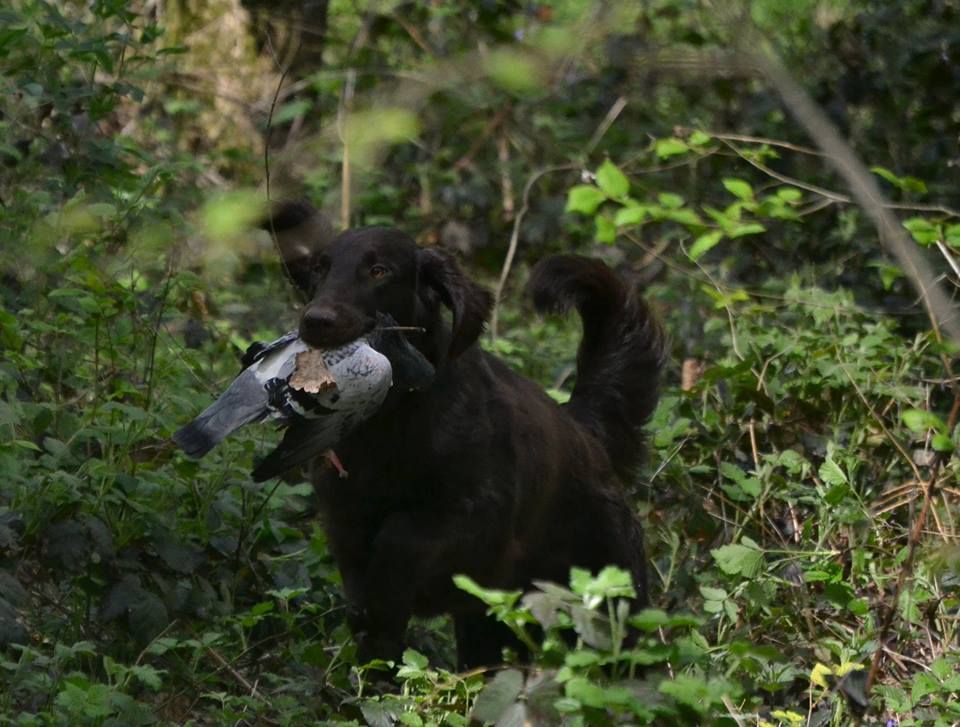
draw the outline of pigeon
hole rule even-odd
[[[357,425],[371,416],[380,408],[392,386],[409,391],[427,388],[434,377],[434,367],[406,339],[389,316],[378,315],[378,326],[364,336],[334,349],[313,349],[300,339],[297,332],[290,332],[269,343],[252,345],[243,358],[245,368],[220,397],[191,422],[174,433],[171,439],[191,458],[201,458],[233,432],[247,424],[272,419],[289,427],[283,441],[254,471],[280,474],[310,457],[330,449]],[[302,453],[303,441],[308,441],[312,451]],[[269,473],[258,481],[274,476]],[[295,440],[297,447],[289,446]]]
[[[333,450],[333,446],[379,409],[390,392],[408,392],[424,390],[433,380],[436,371],[419,350],[413,347],[399,331],[386,324],[374,330],[368,337],[371,347],[382,354],[391,363],[393,384],[382,391],[374,407],[347,406],[342,398],[337,407],[338,415],[290,418],[281,442],[252,471],[253,482],[261,482],[283,474],[310,461],[319,453],[324,453],[342,478],[349,476]],[[338,385],[342,389],[341,377],[335,375]]]

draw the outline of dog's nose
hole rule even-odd
[[[338,320],[337,311],[330,305],[311,305],[303,313],[300,325],[300,335],[304,340],[322,343],[335,331]]]

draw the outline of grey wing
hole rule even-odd
[[[285,334],[279,338],[267,343],[256,341],[249,346],[243,356],[241,362],[244,367],[249,367],[271,353],[290,344],[298,338],[298,331],[292,331]]]
[[[189,457],[201,458],[232,432],[246,424],[262,419],[267,414],[267,394],[262,383],[254,369],[246,369],[230,385],[225,392],[190,423],[175,432],[171,438]]]
[[[336,414],[316,419],[299,420],[287,427],[279,445],[264,458],[253,470],[252,479],[256,482],[262,482],[268,479],[279,476],[296,467],[304,464],[338,443],[349,428],[352,428],[351,421],[353,417]]]

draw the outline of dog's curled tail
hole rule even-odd
[[[643,453],[642,427],[656,407],[659,395],[659,378],[664,358],[665,343],[662,331],[643,299],[617,274],[601,261],[575,255],[557,255],[541,261],[533,270],[527,289],[536,309],[542,313],[563,313],[576,306],[583,323],[583,335],[578,352],[576,382],[566,410],[602,442],[616,471],[626,478],[639,463]]]

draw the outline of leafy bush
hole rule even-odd
[[[636,70],[631,59],[650,46],[710,51],[726,44],[728,31],[692,4],[665,0],[605,16],[588,3],[478,4],[461,13],[439,3],[406,3],[390,8],[327,2],[317,66],[297,68],[296,82],[225,121],[225,98],[193,91],[218,44],[197,40],[210,14],[233,21],[245,54],[264,53],[237,78],[257,77],[288,36],[274,14],[257,27],[239,2],[201,3],[195,16],[153,13],[154,3],[17,1],[0,11],[0,237],[0,724],[306,723],[433,724],[848,724],[864,711],[905,724],[947,725],[960,720],[960,658],[956,656],[958,593],[955,350],[919,313],[907,284],[831,176],[756,82],[733,74],[681,79]],[[530,259],[561,248],[603,256],[641,281],[674,339],[661,405],[651,425],[649,466],[630,487],[647,525],[655,608],[631,614],[629,581],[617,570],[572,574],[570,587],[541,583],[529,594],[493,592],[461,579],[529,647],[532,663],[454,674],[449,624],[442,619],[413,624],[402,664],[357,664],[340,587],[307,483],[251,484],[248,465],[276,436],[259,428],[233,438],[200,464],[173,450],[167,438],[235,375],[244,346],[292,326],[296,316],[268,238],[247,229],[263,209],[259,144],[272,145],[280,178],[284,163],[313,165],[298,188],[329,209],[353,205],[351,220],[400,224],[428,241],[466,239],[474,275],[491,280],[511,236],[519,251],[499,311],[499,332],[482,343],[563,400],[571,382],[577,322],[533,319],[513,293]],[[851,136],[904,213],[904,227],[956,285],[957,212],[944,204],[953,113],[941,94],[957,32],[950,4],[910,3],[820,3],[808,16],[773,1],[753,4],[752,15]],[[354,169],[362,183],[345,201],[331,165],[349,165],[325,110],[344,105],[353,71],[359,115],[387,77],[428,78],[438,67],[451,70],[413,108],[393,109],[375,164]],[[872,658],[882,648],[883,668],[872,690],[865,689]]]

